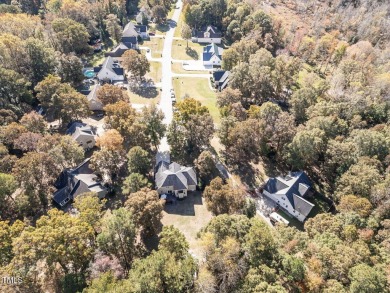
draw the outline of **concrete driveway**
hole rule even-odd
[[[208,71],[212,70],[212,67],[210,66],[204,66],[202,60],[189,60],[187,61],[182,61],[182,66],[184,70],[193,71],[201,71],[203,70]]]

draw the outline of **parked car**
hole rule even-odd
[[[154,36],[155,34],[155,32],[151,32],[150,30],[149,34],[150,36]]]

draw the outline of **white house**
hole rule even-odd
[[[222,35],[218,28],[210,25],[208,26],[203,28],[199,30],[193,30],[192,35],[192,40],[193,42],[204,43],[213,43],[220,44],[222,39]]]
[[[96,142],[96,136],[97,138],[96,130],[89,125],[79,122],[75,122],[70,125],[71,126],[67,129],[66,134],[71,135],[71,136],[84,150],[88,150],[93,148],[95,146]]]
[[[279,176],[275,178],[269,178],[263,189],[263,194],[273,201],[281,208],[289,214],[302,222],[305,220],[314,206],[315,205],[311,203],[304,198],[311,187],[311,182],[305,173],[300,171],[301,172],[291,172],[286,176]]]
[[[222,62],[222,54],[224,50],[223,48],[219,47],[215,44],[211,44],[206,46],[203,48],[203,65],[206,66],[221,66]]]
[[[156,167],[155,179],[156,187],[157,191],[160,195],[170,193],[174,195],[179,198],[183,198],[187,196],[187,191],[196,191],[197,179],[194,169],[195,168],[182,166],[174,162],[170,163],[165,161],[160,161]]]
[[[104,81],[112,83],[118,81],[124,81],[125,77],[123,68],[119,65],[119,63],[109,56],[105,60],[101,67],[98,67],[94,68],[94,71],[97,72],[97,77],[100,81]]]

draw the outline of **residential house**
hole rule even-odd
[[[311,187],[311,182],[307,175],[303,171],[291,172],[286,176],[279,176],[275,178],[269,178],[265,185],[263,187],[263,194],[273,201],[283,210],[300,221],[303,222],[309,214],[314,205],[305,198],[308,194]]]
[[[160,161],[156,167],[155,177],[156,189],[159,194],[173,194],[179,198],[183,198],[187,196],[188,191],[195,191],[197,183],[197,177],[195,171],[193,167],[188,167],[182,166],[174,162],[170,163],[166,161]]]
[[[193,30],[192,35],[192,40],[193,42],[204,43],[213,43],[220,44],[222,39],[222,35],[221,31],[217,28],[213,26],[209,25],[209,26],[203,28],[199,30]]]
[[[137,32],[142,39],[148,39],[149,37],[148,30],[148,26],[146,25],[136,25],[135,28]]]
[[[215,88],[219,91],[221,91],[227,87],[229,81],[229,77],[230,73],[229,71],[218,70],[213,72],[213,76],[214,84]]]
[[[141,7],[141,8],[139,12],[136,16],[136,22],[139,24],[146,24],[146,20],[148,22],[151,21],[152,17],[152,16],[151,12],[149,8]]]
[[[75,122],[70,125],[71,126],[67,129],[66,134],[71,135],[72,138],[82,147],[86,150],[92,149],[95,145],[96,141],[95,139],[97,136],[96,129],[84,123],[79,122]]]
[[[203,48],[203,65],[206,66],[221,66],[222,60],[222,54],[224,50],[223,48],[219,47],[215,44],[211,44],[206,46]]]
[[[98,99],[96,94],[97,94],[98,89],[101,87],[100,84],[96,84],[88,86],[88,89],[81,90],[81,93],[88,97],[87,98],[89,105],[89,109],[92,111],[99,111],[103,110],[103,106],[102,102]]]
[[[95,192],[100,199],[104,198],[107,193],[107,189],[89,167],[89,158],[74,169],[67,169],[63,171],[57,180],[55,184],[58,190],[54,193],[53,197],[53,201],[61,207],[63,207],[68,203],[73,200],[78,196],[83,193],[90,192]]]
[[[97,72],[97,77],[100,82],[106,82],[113,83],[119,81],[124,81],[125,77],[123,68],[119,65],[118,61],[116,61],[111,57],[107,57],[102,65],[94,68],[94,71]]]

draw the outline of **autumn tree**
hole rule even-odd
[[[139,191],[131,194],[125,204],[126,206],[131,212],[133,216],[134,222],[137,227],[142,227],[142,232],[148,235],[152,235],[158,233],[161,226],[160,220],[162,219],[162,212],[164,206],[162,200],[160,200],[157,192],[146,188],[144,188]]]
[[[58,63],[57,72],[61,79],[62,83],[69,83],[75,87],[79,86],[85,78],[83,74],[83,65],[80,59],[76,55],[72,54],[61,54],[57,56]]]
[[[157,6],[153,6],[152,11],[152,15],[155,19],[156,23],[161,24],[166,17],[167,15],[167,11],[165,7],[161,5],[155,5]]]
[[[120,133],[117,130],[113,129],[109,129],[101,136],[97,138],[96,143],[99,148],[104,149],[111,151],[121,151],[123,148],[123,140],[124,140]]]
[[[111,254],[117,257],[127,272],[130,268],[133,260],[137,253],[135,248],[136,234],[136,229],[133,217],[130,211],[129,211],[124,208],[119,208],[114,211],[103,219],[102,227],[102,231],[97,238],[97,242],[100,249],[107,254]]]
[[[114,104],[120,101],[123,101],[128,102],[128,97],[126,93],[119,87],[114,85],[108,84],[104,84],[103,86],[99,88],[96,94],[97,98],[101,101],[103,105],[112,104]]]
[[[188,40],[191,39],[192,35],[192,31],[190,27],[185,23],[184,23],[181,29],[181,37],[185,40],[187,41],[187,49],[188,47]]]
[[[75,198],[74,207],[78,210],[80,220],[87,223],[97,231],[101,224],[102,216],[103,215],[102,210],[104,203],[105,202],[101,202],[96,193],[91,192],[85,193],[79,195]]]
[[[26,114],[21,118],[20,122],[28,131],[36,133],[45,133],[47,130],[47,123],[42,116],[37,113],[33,111],[27,114]]]
[[[148,72],[150,71],[150,64],[146,57],[143,55],[134,50],[128,50],[122,55],[123,61],[123,66],[127,71],[131,73],[132,76],[139,80]]]
[[[226,213],[230,214],[239,212],[244,206],[245,202],[244,196],[242,192],[239,188],[234,188],[233,183],[231,182],[225,184],[219,176],[210,182],[210,185],[205,188],[203,195],[207,203],[207,207],[213,214],[217,215]]]
[[[134,146],[136,147],[131,148],[127,154],[127,162],[128,170],[130,173],[134,173],[147,174],[150,169],[151,163],[150,157],[149,153],[138,146]]]
[[[109,14],[106,16],[105,23],[106,27],[109,34],[112,39],[119,43],[122,36],[122,31],[121,26],[120,26],[118,17],[114,14]]]
[[[204,150],[195,161],[195,165],[197,170],[197,173],[200,179],[204,185],[208,185],[212,179],[214,179],[219,173],[218,169],[216,168],[216,164],[213,157],[212,153],[210,151]]]

